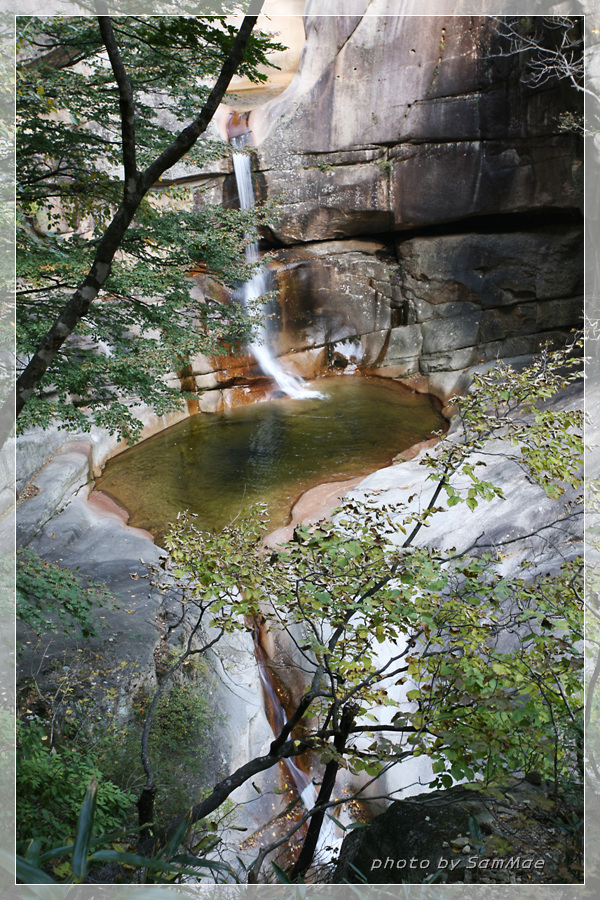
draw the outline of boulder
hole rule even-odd
[[[515,883],[546,879],[556,864],[556,829],[545,824],[543,810],[548,810],[548,794],[553,788],[538,772],[529,772],[524,779],[496,789],[488,795],[476,786],[461,786],[425,793],[393,802],[384,813],[375,817],[364,827],[351,830],[344,839],[333,877],[333,883],[399,884],[431,882],[440,883]],[[516,848],[507,852],[507,841]]]
[[[410,799],[396,801],[382,814],[373,819],[366,827],[353,830],[344,840],[333,879],[334,883],[361,882],[360,872],[368,884],[390,884],[423,881],[428,877],[436,876],[435,881],[442,883],[463,881],[469,857],[463,851],[465,847],[475,855],[474,842],[469,838],[473,817],[482,831],[490,831],[490,815],[484,799],[461,787],[420,795]]]

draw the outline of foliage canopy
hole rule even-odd
[[[197,352],[220,353],[245,340],[250,326],[238,308],[195,293],[189,273],[200,265],[214,281],[230,284],[249,275],[243,252],[250,220],[265,215],[207,207],[196,211],[191,190],[163,179],[143,198],[119,248],[105,289],[54,359],[43,381],[29,398],[19,422],[19,430],[56,420],[76,429],[89,429],[92,421],[130,440],[142,428],[132,409],[138,402],[150,406],[160,415],[180,405],[182,392],[165,381],[165,374],[180,372]],[[95,19],[18,17],[17,142],[18,373],[22,371],[73,292],[83,282],[95,250],[123,197],[120,91]],[[116,17],[113,26],[121,58],[131,83],[135,108],[135,146],[138,165],[147,166],[173,142],[173,132],[197,113],[210,93],[209,83],[230,53],[237,30],[221,17],[153,16]],[[265,79],[258,67],[267,63],[267,54],[280,46],[259,32],[250,36],[239,72],[257,81]],[[188,153],[186,161],[196,172],[208,161],[230,152],[221,142],[201,140]]]

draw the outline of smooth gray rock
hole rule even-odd
[[[32,481],[39,493],[23,501],[18,507],[16,519],[16,527],[17,545],[22,546],[28,545],[45,524],[69,501],[76,491],[86,483],[90,476],[90,460],[89,445],[82,443],[72,443],[66,445],[48,461]]]
[[[423,348],[423,336],[421,327],[415,324],[391,329],[389,333],[389,341],[385,353],[384,365],[392,365],[410,359],[418,358]]]
[[[56,668],[68,664],[74,671],[93,669],[101,673],[99,686],[95,690],[98,712],[103,709],[109,719],[116,715],[119,724],[123,724],[132,716],[132,702],[139,692],[153,693],[157,682],[154,653],[164,624],[161,619],[171,607],[170,597],[152,586],[147,577],[149,565],[157,565],[164,553],[145,533],[127,527],[116,514],[100,514],[80,495],[54,517],[28,545],[42,558],[75,571],[83,578],[104,586],[116,601],[96,607],[95,616],[99,628],[97,636],[84,639],[76,631],[66,634],[62,626],[53,632],[35,636],[24,626],[19,627],[19,638],[22,647],[17,676],[25,681],[34,675],[41,690],[55,677]],[[195,684],[195,689],[206,693],[215,716],[211,747],[206,763],[207,777],[215,781],[256,755],[267,751],[272,735],[263,707],[260,683],[251,636],[241,633],[226,636],[209,656],[209,675],[204,682]],[[232,795],[234,801],[247,805],[243,824],[256,827],[267,818],[273,802],[268,790],[273,786],[269,772],[254,779],[264,792],[261,796],[248,784]],[[204,791],[211,786],[210,780],[200,785]],[[175,649],[178,645],[176,636],[171,642]]]
[[[0,451],[0,521],[14,506],[17,488],[16,479],[15,438],[8,438]]]
[[[153,652],[159,635],[156,619],[162,601],[158,592],[153,590],[144,576],[148,562],[157,564],[163,551],[141,533],[125,527],[122,519],[115,515],[98,516],[83,497],[74,499],[31,539],[28,546],[43,559],[71,569],[81,577],[106,587],[116,602],[115,609],[110,603],[96,608],[96,618],[99,628],[97,637],[85,639],[76,631],[66,634],[63,627],[35,638],[24,629],[21,638],[24,649],[19,662],[18,676],[25,679],[34,672],[41,685],[58,663],[78,665],[78,657],[95,660],[94,664],[101,671],[104,684],[118,692],[122,708],[120,715],[126,719],[130,714],[131,697],[140,686],[151,688],[155,683]]]
[[[427,355],[474,347],[479,343],[479,328],[482,316],[480,311],[465,313],[456,317],[446,318],[441,324],[434,320],[425,322],[421,327],[423,338],[423,354]]]
[[[549,498],[541,487],[526,478],[518,461],[518,451],[502,438],[486,442],[484,452],[473,454],[472,461],[484,463],[479,475],[502,489],[504,497],[480,502],[472,512],[463,503],[447,508],[434,516],[427,528],[423,528],[415,540],[417,544],[448,550],[453,548],[459,553],[471,549],[507,545],[504,570],[516,572],[521,560],[528,558],[557,568],[564,558],[569,558],[579,552],[582,535],[581,516],[563,516],[562,503]],[[349,495],[354,499],[378,506],[397,506],[399,520],[408,510],[416,512],[427,504],[436,487],[425,479],[427,470],[422,466],[422,453],[413,460],[379,470],[366,478]],[[578,408],[582,403],[582,386],[576,383],[553,400],[553,407]],[[469,487],[470,480],[459,474],[452,477],[451,484],[458,489]],[[564,501],[572,499],[572,491],[568,491]],[[559,557],[556,549],[559,543],[562,549]],[[398,534],[397,542],[401,543],[404,538]],[[435,448],[428,454],[435,457]]]
[[[16,439],[16,456],[17,490],[20,492],[27,482],[45,465],[48,460],[68,439],[64,432],[54,428],[45,429],[35,428]]]

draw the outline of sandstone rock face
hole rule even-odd
[[[309,4],[305,21],[307,39],[299,71],[287,91],[249,116],[258,147],[257,157],[269,197],[285,192],[285,210],[273,234],[285,244],[449,222],[476,215],[554,207],[576,207],[579,201],[573,173],[578,161],[573,137],[557,133],[556,120],[561,107],[556,86],[535,93],[520,82],[515,59],[498,57],[498,42],[489,19],[483,16],[340,16],[335,18],[319,15],[318,5]]]
[[[312,247],[281,251],[277,255],[276,275],[280,293],[281,323],[273,342],[279,354],[334,343],[348,338],[389,329],[393,322],[392,306],[395,294],[390,266],[375,255],[382,245],[357,241],[353,242],[329,242]]]
[[[332,367],[353,367],[394,378],[410,378],[416,390],[431,390],[444,400],[454,391],[465,368],[490,359],[534,353],[544,342],[558,343],[582,317],[581,157],[576,136],[559,131],[559,115],[580,102],[555,82],[533,90],[522,82],[523,61],[502,55],[492,20],[485,16],[419,15],[410,0],[391,10],[386,0],[356,1],[351,8],[311,0],[305,8],[306,41],[296,75],[284,93],[248,114],[254,141],[255,189],[260,200],[278,198],[278,217],[263,236],[276,247],[273,264],[279,296],[269,339],[286,366],[308,378]],[[215,373],[194,370],[197,390],[232,389],[257,375],[251,360],[209,362]],[[236,203],[236,183],[230,174],[221,185],[225,203]],[[204,409],[221,408],[222,402],[207,398],[200,403]]]
[[[417,238],[398,242],[398,253],[401,271],[402,295],[415,305],[418,322],[432,318],[433,307],[458,302],[459,306],[451,306],[455,313],[462,308],[468,312],[468,304],[475,304],[487,310],[496,307],[512,308],[520,302],[538,302],[578,295],[583,289],[581,232],[578,226],[562,227],[541,228],[527,232],[511,232],[500,234],[477,233]]]
[[[582,311],[582,236],[578,226],[550,227],[500,234],[469,234],[414,238],[398,243],[399,273],[402,294],[423,335],[419,364],[421,372],[456,370],[483,359],[534,352],[541,339],[559,340],[558,330],[577,323]],[[385,361],[398,363],[389,353]]]

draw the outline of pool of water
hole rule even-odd
[[[199,515],[199,524],[207,529],[221,529],[254,501],[267,502],[273,529],[287,522],[293,501],[305,490],[317,484],[366,474],[390,462],[396,454],[444,427],[444,421],[429,398],[382,379],[344,376],[320,379],[313,384],[323,396],[309,399],[279,399],[241,407],[215,415],[198,415],[169,428],[110,460],[96,486],[122,504],[130,514],[129,524],[149,530],[160,543],[179,511],[188,510]]]

